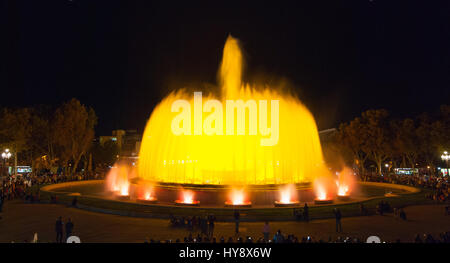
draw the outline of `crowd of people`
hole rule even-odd
[[[427,198],[440,202],[446,202],[450,201],[450,176],[440,176],[425,174],[410,174],[412,175],[390,173],[382,176],[374,173],[368,173],[360,177],[362,181],[380,182],[398,184],[406,185],[421,188],[432,190],[432,194],[427,194]]]
[[[194,231],[199,231],[198,237],[202,238],[203,234],[207,240],[211,239],[213,237],[216,218],[212,213],[206,216],[198,216],[180,217],[176,217],[171,214],[169,220],[169,225],[173,227],[184,227],[192,233]],[[341,222],[342,216],[341,212],[339,208],[334,208],[333,213],[335,217],[336,223],[336,232],[342,232],[342,224]],[[235,210],[233,214],[234,219],[235,223],[235,234],[238,235],[239,234],[240,214],[239,210]],[[268,221],[266,221],[263,228],[262,233],[265,240],[269,240],[270,227]],[[275,242],[278,242],[280,240],[284,240],[284,236],[282,235],[280,230],[274,237]],[[305,214],[303,211],[302,215],[308,218],[308,212]],[[307,212],[309,208],[305,202],[305,208]],[[286,238],[290,239],[293,237],[289,236]],[[295,209],[293,214],[296,214]]]
[[[224,236],[218,237],[214,237],[203,236],[199,234],[193,237],[192,233],[182,239],[177,239],[157,240],[149,238],[144,243],[366,243],[367,239],[357,237],[339,236],[335,238],[330,237],[327,239],[316,238],[312,236],[308,236],[298,237],[293,234],[283,234],[281,230],[278,230],[273,236],[272,238],[266,238],[263,236],[256,238],[249,236],[244,237],[238,236],[225,238]],[[450,243],[450,232],[444,232],[434,237],[430,234],[416,235],[415,239],[407,240],[405,241],[407,242],[424,243]],[[399,243],[406,240],[398,239],[394,241]],[[383,243],[386,241],[379,240]]]
[[[204,236],[212,237],[214,233],[214,229],[215,225],[216,217],[212,214],[205,216],[196,216],[180,217],[176,217],[171,214],[169,217],[170,226],[175,227],[180,227],[185,228],[189,231],[195,231],[199,230],[201,235],[206,235]]]
[[[72,175],[44,173],[36,174],[28,173],[30,174],[24,174],[12,176],[6,176],[0,177],[0,213],[2,212],[4,203],[11,200],[20,199],[32,203],[40,201],[40,186],[51,184],[67,182],[71,181],[94,180],[104,179],[105,174],[99,173],[79,173]]]
[[[5,200],[22,199],[33,202],[39,200],[39,187],[44,185],[51,184],[67,182],[71,181],[94,180],[103,179],[105,175],[97,173],[79,173],[72,175],[44,173],[38,175],[29,173],[31,174],[27,174],[12,176],[4,176],[0,181],[1,182],[0,189],[0,197]],[[39,186],[37,188],[31,188],[35,186]],[[37,191],[28,191],[31,189],[35,190]]]
[[[284,234],[279,228],[271,238],[270,236],[271,232],[269,222],[266,221],[262,229],[262,236],[255,238],[251,236],[243,237],[237,234],[233,237],[231,236],[227,238],[223,236],[217,237],[213,235],[213,232],[200,232],[196,235],[191,232],[187,236],[183,238],[160,240],[149,238],[145,239],[145,243],[365,243],[369,242],[366,238],[343,236],[339,236],[336,238],[329,237],[328,239],[316,238],[313,236],[306,236],[298,237],[293,234]],[[74,232],[74,223],[69,217],[65,224],[61,216],[57,218],[55,223],[56,243],[64,243]],[[450,231],[440,233],[437,237],[430,234],[416,235],[414,239],[405,241],[407,242],[422,243],[450,243]],[[210,215],[210,217],[198,217],[198,222],[201,220],[210,220],[215,221],[214,215]],[[37,233],[35,233],[31,242],[35,244],[39,242]],[[187,223],[186,225],[172,225],[175,227],[188,227]],[[406,240],[396,239],[395,242],[399,243]],[[380,242],[387,243],[381,239]],[[200,228],[202,226],[198,225],[196,226]],[[197,217],[189,217],[193,219]],[[24,242],[28,242],[26,239]],[[196,220],[191,220],[192,222]]]

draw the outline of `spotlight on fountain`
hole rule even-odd
[[[343,201],[347,201],[350,199],[350,195],[351,189],[353,189],[355,185],[355,178],[353,172],[350,168],[345,167],[338,175],[338,179],[336,180],[337,192],[337,197],[338,199]]]
[[[112,192],[117,199],[122,200],[130,200],[129,189],[130,188],[129,177],[130,169],[126,164],[116,163],[111,169],[108,174],[106,180],[106,187],[108,192]]]
[[[144,203],[155,203],[157,202],[157,198],[153,196],[152,195],[150,191],[146,192],[142,197],[137,199],[139,202]]]
[[[137,185],[136,190],[137,201],[143,203],[155,203],[157,200],[157,198],[155,197],[153,185],[149,183],[143,183]]]
[[[178,200],[175,200],[175,205],[186,206],[198,206],[200,203],[200,201],[196,200],[194,200],[194,192],[189,190],[183,190],[181,194],[182,196],[182,198]]]
[[[325,204],[329,204],[333,203],[333,198],[332,200],[331,195],[329,192],[330,188],[327,187],[328,183],[328,180],[323,178],[319,178],[314,181],[314,188],[316,196],[316,198],[313,202],[318,205]]]
[[[123,183],[123,184],[119,186],[119,190],[120,191],[116,192],[116,198],[122,200],[128,200],[130,199],[129,190],[129,183],[127,182],[128,183]]]
[[[274,202],[275,207],[290,207],[299,206],[299,201],[295,200],[294,199],[295,190],[295,186],[291,185],[288,185],[280,189],[280,200]]]
[[[349,190],[349,186],[345,184],[339,183],[339,181],[336,181],[337,187],[337,192],[338,190],[337,197],[339,200],[346,201],[350,199]]]
[[[243,189],[233,189],[230,194],[230,200],[228,200],[225,202],[225,206],[228,207],[234,207],[238,208],[239,207],[251,207],[252,203],[250,201],[246,201],[245,198],[245,193]]]
[[[115,185],[114,190],[116,190],[114,193],[117,199],[122,200],[129,200],[130,198],[129,191],[130,185],[128,181],[122,181],[118,183],[120,184]]]

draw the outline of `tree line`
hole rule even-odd
[[[442,163],[440,156],[444,150],[450,150],[450,105],[442,105],[438,111],[433,113],[423,113],[412,118],[393,118],[386,109],[367,110],[351,121],[340,124],[336,132],[322,141],[324,156],[329,165],[337,169],[343,165],[355,166],[363,175],[372,165],[380,175],[385,164],[389,165],[389,169],[396,167],[429,167],[430,171],[435,171],[436,167]],[[31,164],[35,172],[57,166],[63,168],[65,174],[72,174],[81,169],[89,172],[94,168],[113,164],[117,159],[119,148],[116,142],[110,141],[100,144],[99,140],[94,140],[97,117],[93,109],[82,104],[76,99],[72,99],[57,107],[43,105],[34,107],[16,108],[2,108],[0,114],[0,146],[2,151],[7,148],[18,156],[19,163]]]
[[[341,124],[335,133],[324,142],[324,158],[335,167],[343,164],[356,167],[362,175],[367,172],[368,167],[374,166],[378,174],[382,174],[382,169],[388,169],[402,167],[415,168],[419,166],[428,168],[431,172],[435,172],[437,166],[442,164],[441,155],[444,151],[450,149],[450,105],[442,105],[438,112],[421,114],[412,118],[393,118],[386,109],[367,110],[353,120]]]
[[[94,160],[97,164],[104,163],[111,163],[117,152],[117,146],[112,143],[101,145],[94,141],[97,117],[93,109],[82,104],[76,99],[72,99],[57,107],[42,105],[34,107],[14,108],[2,108],[0,114],[0,144],[2,151],[8,147],[13,154],[17,153],[19,163],[31,164],[34,171],[55,167],[61,167],[65,174],[73,174],[80,169],[91,172]]]

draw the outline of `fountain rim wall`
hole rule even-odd
[[[174,205],[162,204],[150,204],[131,201],[108,199],[100,196],[86,195],[77,195],[73,192],[67,191],[66,187],[93,184],[103,184],[105,180],[91,180],[83,181],[69,182],[47,185],[40,188],[42,198],[47,199],[51,196],[58,196],[58,203],[70,205],[75,195],[80,198],[77,208],[93,212],[110,214],[133,217],[148,218],[168,218],[169,214],[184,216],[194,213],[212,213],[216,215],[219,221],[234,221],[233,212],[236,208],[224,207],[182,207]],[[409,186],[386,183],[380,183],[364,182],[358,181],[358,184],[401,189],[407,192],[394,197],[375,196],[366,198],[363,200],[355,200],[323,205],[308,204],[312,210],[330,207],[344,207],[348,205],[364,203],[374,200],[395,199],[399,198],[399,202],[405,203],[403,196],[418,194],[421,196],[422,189]],[[257,222],[269,220],[274,221],[293,221],[291,207],[252,207],[239,209],[247,214],[243,221],[253,221]],[[312,219],[317,219],[330,218],[333,214],[329,213],[325,215],[321,213]]]

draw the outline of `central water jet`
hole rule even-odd
[[[258,87],[254,85],[242,83],[242,55],[238,41],[230,36],[226,41],[219,73],[220,97],[210,95],[204,96],[199,106],[193,96],[183,91],[174,92],[162,100],[152,113],[144,132],[139,157],[138,175],[141,180],[157,183],[200,185],[237,185],[241,186],[252,185],[294,184],[310,182],[318,175],[329,174],[323,160],[321,147],[315,121],[308,109],[295,97],[279,92],[277,87]],[[187,101],[193,106],[195,101],[198,106],[188,113],[194,119],[194,112],[199,110],[203,113],[200,119],[196,119],[193,125],[181,122],[179,127],[190,130],[192,135],[174,134],[171,129],[173,121],[180,113],[172,111],[172,105],[179,100]],[[257,119],[258,127],[264,124],[265,130],[252,133],[254,125],[251,121],[253,114],[249,101],[258,101],[256,111],[261,112],[262,108],[270,109],[268,104],[276,100],[279,104],[279,116],[277,124],[271,117],[272,111],[268,110],[267,119],[261,118]],[[245,105],[240,109],[233,109],[231,118],[211,105],[210,101],[226,104],[228,100],[242,101]],[[261,146],[261,140],[267,140],[271,126],[278,124],[279,138],[274,146]],[[223,135],[195,134],[195,122],[202,124],[208,123]],[[233,135],[227,135],[227,125],[221,125],[220,119],[231,122],[233,128],[243,124],[244,132],[234,131]]]

